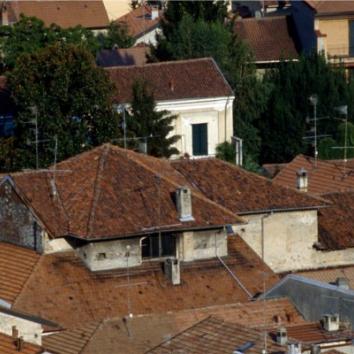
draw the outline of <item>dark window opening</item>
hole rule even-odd
[[[155,258],[171,256],[175,256],[176,252],[176,236],[173,234],[154,234],[147,237],[142,240],[142,258]]]
[[[192,124],[192,140],[193,156],[199,156],[208,155],[208,125],[207,123],[204,123],[200,124]]]

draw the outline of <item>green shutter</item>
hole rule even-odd
[[[192,124],[192,141],[193,155],[196,156],[208,155],[208,127],[207,123],[202,123],[204,124]]]

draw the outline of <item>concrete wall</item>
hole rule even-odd
[[[77,252],[89,269],[93,271],[108,270],[110,269],[130,267],[136,266],[142,264],[141,243],[141,238],[131,238],[129,239],[125,239],[109,241],[93,242],[81,247],[77,248]],[[130,254],[127,258],[127,246],[130,245]]]
[[[281,272],[339,266],[354,264],[354,248],[342,250],[326,252],[316,250],[313,246],[318,240],[318,230],[317,211],[294,211],[292,212],[274,213],[269,216],[263,214],[243,216],[249,223],[245,225],[235,225],[234,229],[261,258],[263,257],[267,265],[275,272]],[[262,236],[262,225],[263,223],[264,245],[263,249]]]
[[[192,124],[208,123],[208,155],[215,155],[215,149],[217,145],[225,141],[231,141],[231,137],[234,135],[233,122],[233,97],[226,97],[206,100],[194,100],[166,101],[157,103],[157,110],[167,110],[178,117],[174,123],[174,129],[170,135],[180,135],[181,139],[175,144],[181,155],[186,153],[193,157],[192,144]]]
[[[0,187],[0,241],[5,241],[33,249],[41,253],[43,249],[42,242],[42,231],[31,211],[25,206],[14,190],[10,182],[4,182]]]
[[[189,261],[212,258],[218,256],[222,257],[227,256],[228,252],[227,245],[227,236],[224,230],[219,230],[200,231],[190,232],[184,232],[178,240],[177,246],[178,254],[179,259],[183,261]]]
[[[24,341],[40,345],[42,344],[42,334],[43,330],[41,324],[24,319],[18,317],[12,316],[8,314],[0,313],[0,332],[12,336],[12,327],[15,326],[17,327],[19,337],[23,337]]]

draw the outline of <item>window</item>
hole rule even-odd
[[[192,124],[192,142],[193,156],[199,156],[208,155],[208,125],[207,123],[204,123],[200,124]]]
[[[156,258],[170,256],[175,256],[176,248],[176,239],[175,235],[171,234],[154,234],[147,237],[142,240],[142,258]]]

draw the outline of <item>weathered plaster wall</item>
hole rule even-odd
[[[316,250],[313,246],[318,240],[317,211],[297,211],[268,214],[263,214],[243,216],[249,223],[245,225],[235,225],[234,229],[260,257],[264,257],[265,262],[274,272],[281,272],[347,265],[354,263],[354,249],[348,249],[337,251],[324,252]],[[262,227],[263,223],[264,246],[263,248]]]
[[[227,244],[227,236],[224,230],[210,230],[206,231],[184,232],[181,236],[178,241],[178,256],[180,260],[187,261],[191,261],[195,260],[212,258],[218,256],[222,257],[228,255]]]
[[[128,266],[131,267],[142,264],[141,245],[140,238],[129,238],[131,239],[126,239],[100,242],[90,243],[77,249],[78,254],[83,260],[89,269],[93,271],[107,270],[117,268],[124,268]],[[130,245],[130,254],[127,258],[127,246]]]
[[[157,110],[167,110],[178,117],[174,122],[174,130],[169,134],[174,135],[179,135],[182,137],[174,145],[179,151],[182,156],[185,152],[191,156],[193,155],[192,144],[192,124],[208,123],[208,155],[215,155],[215,150],[217,145],[225,141],[231,141],[231,137],[234,135],[233,122],[233,97],[223,98],[185,102],[187,101],[170,101],[158,102],[157,106]]]
[[[4,182],[0,187],[0,240],[26,247],[42,252],[43,248],[42,243],[42,236],[41,238],[42,231],[31,211],[25,206],[9,182]]]
[[[41,336],[43,331],[42,326],[38,323],[17,317],[2,313],[0,313],[0,332],[12,336],[12,327],[15,326],[17,327],[19,337],[23,337],[25,341],[39,345],[43,344]]]

